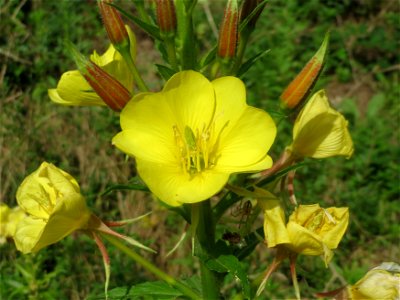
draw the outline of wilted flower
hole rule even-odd
[[[395,300],[400,299],[400,267],[398,264],[391,262],[387,262],[380,265],[381,266],[376,267],[371,270],[360,280],[355,284],[347,288],[348,295],[348,299],[355,300],[380,299]]]
[[[350,135],[348,131],[348,123],[342,114],[331,108],[324,90],[320,90],[319,92],[315,93],[298,115],[293,128],[293,142],[287,149],[291,154],[292,158],[297,159],[305,157],[320,158],[325,158],[335,156],[343,156],[350,157],[353,152],[353,143]]]
[[[314,256],[319,255],[323,255],[326,263],[330,261],[333,255],[332,250],[337,247],[347,228],[349,219],[349,213],[347,207],[338,208],[332,207],[325,209],[320,207],[319,204],[309,205],[299,205],[291,215],[286,225],[284,213],[278,200],[270,200],[263,203],[264,213],[264,232],[268,247],[274,247],[281,245],[295,253]]]
[[[236,77],[222,77],[210,82],[202,74],[192,71],[185,71],[174,74],[160,93],[143,93],[136,96],[126,105],[121,114],[121,123],[122,131],[113,138],[113,143],[122,151],[136,158],[138,173],[154,194],[169,205],[176,206],[186,203],[194,203],[207,199],[222,189],[231,173],[262,170],[271,167],[272,161],[267,152],[275,139],[276,129],[274,122],[266,112],[247,105],[244,84]]]
[[[17,192],[17,202],[27,216],[18,223],[15,234],[15,241],[17,249],[24,253],[36,252],[46,246],[57,242],[74,231],[85,227],[91,214],[81,193],[78,185],[74,178],[65,172],[51,164],[44,162],[37,170],[24,179]]]
[[[64,105],[77,106],[107,105],[93,89],[82,75],[79,70],[71,70],[73,71],[68,71],[62,75],[56,89],[49,89],[48,92],[50,98],[53,102]],[[110,45],[107,51],[103,55],[99,55],[96,51],[90,56],[90,60],[121,83],[131,94],[133,92],[134,82],[133,77],[127,64],[119,52],[115,49],[113,45]],[[126,27],[130,40],[130,48],[132,57],[135,57],[136,53],[136,42],[134,34],[128,26]]]
[[[7,238],[13,238],[15,233],[16,227],[19,221],[25,217],[25,214],[23,210],[19,207],[18,206],[11,209],[5,204],[3,203],[1,204],[0,205],[0,244],[1,244],[5,242]]]

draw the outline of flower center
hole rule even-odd
[[[210,135],[211,137],[210,129],[204,125],[202,130],[196,129],[195,133],[190,127],[186,125],[184,129],[183,135],[176,124],[173,127],[176,144],[178,148],[179,156],[182,168],[184,172],[193,175],[211,167],[214,165],[214,160],[212,154],[210,142]]]

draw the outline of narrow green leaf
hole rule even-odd
[[[176,73],[174,70],[166,66],[158,64],[155,64],[160,75],[161,75],[163,79],[167,81],[170,77]]]
[[[251,295],[250,286],[250,282],[241,262],[233,255],[222,255],[215,259],[207,261],[206,266],[210,269],[215,271],[221,273],[229,272],[235,277],[240,280],[242,286],[243,294],[246,299],[250,299]]]
[[[252,65],[267,54],[270,50],[270,49],[263,51],[255,55],[242,64],[237,73],[238,78],[239,77],[243,75],[249,70]]]
[[[143,299],[144,296],[153,296],[153,299],[174,299],[184,295],[180,291],[172,287],[166,283],[162,281],[155,281],[153,282],[147,282],[136,285],[131,288],[128,295],[133,297],[133,299]]]
[[[216,59],[217,47],[218,46],[214,46],[206,55],[204,55],[200,62],[200,69],[202,69],[204,68],[211,63]]]
[[[159,30],[159,28],[153,25],[149,24],[145,22],[133,15],[127,12],[119,6],[112,3],[108,4],[114,7],[122,14],[142,29],[152,37],[157,40],[158,40],[162,41]]]

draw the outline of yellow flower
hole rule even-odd
[[[286,225],[284,212],[278,200],[269,200],[262,202],[265,217],[264,226],[265,237],[269,247],[274,247],[281,245],[299,254],[310,255],[324,255],[324,259],[327,264],[330,261],[333,255],[332,249],[336,249],[347,228],[349,219],[349,215],[348,208],[344,207],[340,208],[333,207],[325,209],[320,207],[319,204],[309,205],[300,205],[292,214],[289,218],[289,221]]]
[[[257,171],[269,168],[273,162],[267,153],[275,138],[276,127],[270,116],[264,111],[247,105],[244,84],[236,77],[222,77],[211,82],[198,72],[184,71],[174,75],[166,84],[161,93],[143,93],[136,96],[126,105],[121,114],[121,123],[122,131],[113,138],[113,143],[122,151],[136,158],[138,173],[154,194],[169,205],[176,206],[186,203],[194,203],[207,199],[222,189],[231,173]]]
[[[354,285],[347,288],[347,291],[349,295],[348,299],[354,300],[381,299],[393,300],[400,299],[400,267],[398,264],[391,262],[386,262],[375,268],[371,270],[360,280]]]
[[[81,196],[79,186],[75,179],[65,172],[51,164],[43,162],[39,168],[25,179],[20,186],[17,192],[17,202],[27,216],[19,222],[16,229],[14,238],[17,249],[24,253],[36,252],[46,246],[57,242],[77,229],[85,228],[91,214],[82,195]]]
[[[11,209],[5,204],[1,203],[3,204],[0,204],[0,244],[1,244],[5,242],[7,238],[13,238],[15,233],[16,227],[19,221],[21,221],[25,216],[25,214],[23,210],[19,207],[18,206]]]
[[[324,90],[320,90],[319,92],[315,93],[298,115],[294,125],[293,134],[293,142],[287,149],[296,157],[303,158],[301,157],[323,158],[335,156],[343,156],[350,157],[353,152],[353,143],[347,128],[348,123],[340,113],[330,107],[327,97]]]
[[[56,103],[63,105],[76,106],[106,105],[100,97],[94,92],[92,88],[78,70],[72,70],[64,73],[61,77],[56,89],[49,89],[48,94],[51,100]],[[99,55],[96,51],[90,56],[90,60],[100,67],[116,79],[130,92],[132,92],[134,86],[133,77],[126,63],[123,59],[119,52],[115,49],[113,45],[110,45],[107,51],[103,55]],[[126,27],[130,40],[131,57],[135,57],[136,53],[136,44],[135,35],[127,25]]]

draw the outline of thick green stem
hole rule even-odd
[[[197,55],[197,50],[194,30],[193,25],[193,20],[192,16],[194,7],[195,7],[197,0],[182,0],[178,1],[175,1],[176,11],[178,30],[178,37],[180,45],[180,57],[182,70],[186,70],[195,69],[196,65]]]
[[[123,49],[118,49],[118,50],[123,57],[127,64],[134,78],[135,82],[139,88],[142,92],[146,92],[150,90],[148,88],[147,86],[140,75],[132,58],[128,49],[126,48],[121,48]]]
[[[202,202],[198,203],[192,205],[192,215],[198,216],[198,222],[196,230],[196,236],[200,245],[202,253],[202,257],[213,257],[213,252],[215,249],[215,223],[214,223],[210,200],[207,200]],[[205,264],[205,259],[200,259],[201,273],[201,278],[203,294],[203,299],[219,299],[220,297],[219,289],[220,289],[219,283],[220,283],[217,273],[207,268]]]
[[[131,258],[136,262],[142,266],[162,280],[181,291],[183,294],[191,299],[201,300],[202,298],[189,287],[186,285],[178,281],[174,278],[164,272],[148,261],[114,237],[106,234],[101,235],[112,244]]]

